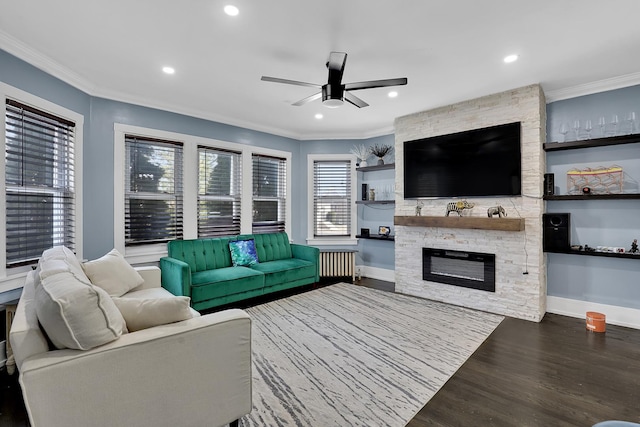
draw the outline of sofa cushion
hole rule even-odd
[[[113,300],[115,304],[124,318],[128,330],[131,332],[156,326],[166,324],[182,321],[193,317],[190,305],[190,298],[182,296],[170,296],[172,297],[152,298],[126,298],[114,297]]]
[[[228,242],[237,238],[220,238],[197,239],[185,240],[172,240],[167,243],[168,256],[184,262],[188,264],[192,273],[202,271],[227,267],[231,267],[232,265]]]
[[[34,284],[37,289],[43,276],[49,276],[63,271],[70,272],[80,278],[87,278],[80,262],[74,253],[68,248],[64,246],[55,246],[44,251],[40,257],[36,271],[36,276],[34,279]]]
[[[191,296],[193,301],[201,301],[233,294],[264,288],[264,276],[261,272],[245,267],[228,267],[212,270],[204,271],[192,274],[192,283]]]
[[[254,239],[244,240],[230,241],[229,244],[231,258],[234,267],[237,266],[249,266],[259,262],[256,251]]]
[[[251,269],[259,271],[265,274],[265,288],[279,284],[307,278],[315,278],[316,270],[316,266],[313,262],[292,258],[256,264],[251,266]]]
[[[93,284],[103,289],[112,297],[118,297],[123,295],[130,290],[142,284],[144,280],[140,275],[124,258],[117,249],[112,249],[111,251],[100,258],[83,263],[85,273]]]
[[[288,236],[286,232],[280,232],[278,233],[271,233],[250,235],[249,237],[254,239],[259,261],[264,262],[292,258],[292,252]],[[239,236],[239,238],[248,238],[245,236]]]
[[[37,317],[52,343],[58,349],[67,348],[87,350],[117,339],[126,329],[124,320],[111,298],[104,290],[90,283],[86,277],[79,277],[71,272],[61,272],[42,278],[35,295]]]

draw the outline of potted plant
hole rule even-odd
[[[379,158],[377,164],[379,165],[383,165],[384,163],[384,157],[390,153],[392,151],[393,147],[390,145],[378,144],[374,144],[370,149],[370,153]]]
[[[350,150],[351,154],[355,155],[357,159],[356,166],[363,167],[367,166],[366,160],[370,154],[370,149],[362,144],[358,145],[354,145],[352,149]]]

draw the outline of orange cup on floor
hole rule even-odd
[[[588,331],[602,333],[606,331],[606,317],[603,313],[593,312],[590,311],[586,313],[586,327]]]

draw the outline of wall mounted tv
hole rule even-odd
[[[485,128],[404,142],[404,199],[441,197],[521,196],[521,122],[516,122]]]

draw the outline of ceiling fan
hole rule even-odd
[[[261,80],[264,81],[317,88],[321,91],[291,104],[295,106],[300,106],[312,101],[322,98],[323,104],[328,107],[333,108],[341,106],[345,100],[359,108],[369,106],[366,102],[349,92],[350,91],[382,87],[405,85],[407,84],[407,78],[401,78],[367,81],[343,84],[342,79],[347,57],[347,54],[343,52],[331,52],[328,61],[326,65],[328,69],[328,84],[322,85],[273,77],[262,76]]]

